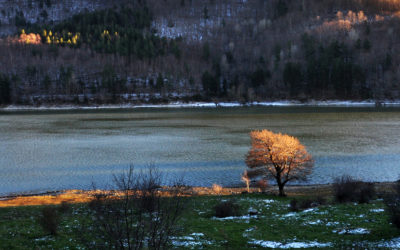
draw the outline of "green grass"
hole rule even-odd
[[[353,203],[324,205],[310,210],[291,212],[288,206],[291,198],[283,198],[258,194],[248,194],[232,196],[204,196],[187,198],[187,208],[179,224],[180,232],[174,242],[183,244],[193,242],[199,245],[193,246],[187,246],[187,248],[204,249],[233,249],[262,248],[249,242],[255,240],[271,241],[284,243],[305,242],[329,243],[331,249],[344,248],[379,248],[379,244],[400,236],[400,231],[393,226],[389,224],[387,212],[374,212],[373,209],[385,209],[383,202],[377,199],[368,204],[357,204]],[[75,204],[70,211],[62,215],[58,235],[53,237],[43,231],[38,222],[38,218],[41,212],[41,206],[4,208],[0,208],[0,249],[42,249],[46,248],[65,249],[76,249],[80,247],[77,229],[81,221],[88,218],[88,212],[86,204]],[[216,220],[213,216],[214,212],[213,208],[220,201],[234,199],[240,206],[244,216],[251,206],[259,212],[258,218],[223,220]],[[338,234],[342,231],[348,231],[360,228],[368,230],[369,234],[354,234],[348,233]],[[176,248],[186,248],[183,246],[176,246]]]

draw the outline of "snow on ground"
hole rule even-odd
[[[282,215],[276,215],[282,217],[281,220],[282,220],[289,217],[295,217],[300,214],[306,214],[304,213],[314,214],[318,214],[323,215],[321,214],[326,214],[329,212],[325,211],[318,211],[318,208],[311,208],[304,210],[300,212],[290,212],[286,214]]]
[[[59,110],[82,109],[108,109],[131,108],[201,108],[230,107],[253,106],[274,106],[278,107],[291,106],[319,106],[326,107],[330,106],[335,107],[374,107],[377,103],[373,101],[356,102],[352,101],[312,101],[304,103],[296,101],[274,101],[272,102],[255,102],[243,104],[236,102],[223,102],[219,103],[209,102],[192,102],[188,103],[178,102],[174,102],[167,104],[149,104],[135,105],[131,104],[109,105],[87,106],[66,105],[46,106],[41,106],[37,107],[31,106],[10,105],[0,109],[1,110],[9,111],[18,110]],[[400,106],[400,100],[398,101],[386,101],[379,103],[383,106]]]
[[[211,241],[200,239],[200,237],[204,237],[204,234],[202,233],[193,233],[188,236],[186,236],[172,237],[172,243],[174,246],[181,247],[192,247],[206,245],[211,245],[213,244]]]
[[[322,221],[318,219],[318,220],[314,221],[310,221],[303,223],[306,225],[317,225],[322,223]]]
[[[257,227],[253,227],[246,229],[242,235],[244,237],[249,237],[249,233],[257,229]]]
[[[369,230],[362,228],[358,228],[354,229],[348,229],[334,230],[331,232],[336,233],[337,233],[341,235],[344,234],[369,234],[370,232]]]
[[[279,248],[283,249],[294,248],[310,248],[327,247],[331,246],[331,243],[320,243],[315,241],[309,242],[300,242],[282,243],[273,241],[253,240],[247,243],[257,245],[259,246],[269,248]]]
[[[396,249],[400,248],[400,237],[396,238],[395,238],[389,241],[378,243],[377,247],[388,248]]]
[[[45,237],[35,239],[35,241],[55,241],[55,239],[51,236],[43,236]]]
[[[193,233],[190,235],[194,236],[198,236],[201,237],[205,235],[202,233]]]
[[[326,222],[326,226],[333,226],[338,225],[341,223],[339,222],[328,222],[327,224]]]
[[[297,216],[297,213],[295,212],[292,212],[288,213],[282,216],[283,217],[292,217]]]
[[[304,213],[314,212],[317,211],[317,208],[310,208],[305,210],[301,211]]]
[[[378,213],[386,211],[383,209],[371,209],[370,212]]]
[[[232,216],[220,218],[218,217],[212,217],[213,220],[223,221],[230,220],[245,220],[254,219],[258,218],[257,215],[246,215],[242,216]]]

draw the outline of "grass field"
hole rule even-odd
[[[272,195],[258,194],[242,194],[225,196],[202,196],[188,197],[185,213],[179,222],[179,233],[173,237],[172,247],[179,249],[183,248],[192,249],[235,249],[258,248],[329,248],[333,249],[344,248],[374,248],[400,248],[400,231],[389,223],[388,216],[382,200],[378,199],[366,204],[349,203],[343,204],[336,204],[328,200],[328,204],[294,212],[290,211],[289,203],[292,198],[288,197],[283,198]],[[37,221],[43,206],[15,207],[0,208],[0,249],[78,249],[84,247],[80,243],[77,231],[82,220],[89,218],[87,204],[71,204],[71,210],[62,214],[59,229],[58,236],[51,236],[44,232]],[[222,218],[214,217],[215,210],[214,206],[222,201],[234,200],[240,206],[241,216]],[[258,211],[258,215],[248,216],[249,209]],[[301,200],[308,197],[296,197]]]

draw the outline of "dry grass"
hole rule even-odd
[[[96,191],[68,190],[66,191],[58,192],[53,194],[10,197],[0,197],[0,207],[26,206],[47,205],[57,205],[64,202],[71,203],[85,203],[91,201],[96,193],[97,194],[112,192],[115,197],[121,196],[122,192],[110,191],[104,191],[100,190]],[[286,186],[285,191],[288,196],[309,196],[332,197],[333,194],[332,189],[332,185],[328,184],[323,185]],[[217,195],[231,195],[240,194],[247,191],[246,187],[240,188],[226,188],[218,189],[217,193],[214,187],[186,187],[179,190],[181,196],[194,196]],[[377,194],[382,194],[392,192],[393,182],[386,182],[384,183],[376,183],[375,186]],[[166,197],[171,195],[172,190],[177,190],[169,187],[165,187],[160,191],[162,196]],[[267,194],[278,194],[276,186],[269,186],[265,189]],[[258,193],[260,189],[255,187],[250,189],[250,193]]]

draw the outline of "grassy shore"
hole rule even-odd
[[[400,231],[390,224],[384,203],[379,197],[385,191],[390,190],[391,183],[381,183],[376,186],[379,196],[368,204],[349,203],[339,204],[333,201],[330,185],[305,186],[287,186],[288,197],[279,197],[274,194],[274,187],[269,188],[266,194],[256,193],[258,189],[251,189],[255,193],[243,194],[244,189],[236,188],[226,188],[217,192],[211,188],[194,188],[186,190],[187,200],[186,210],[179,222],[179,232],[174,238],[172,247],[178,249],[184,248],[191,249],[236,249],[273,247],[278,248],[327,248],[331,249],[346,248],[380,248],[384,249],[400,247]],[[40,227],[38,220],[43,205],[37,205],[40,199],[35,201],[34,196],[25,197],[16,197],[1,201],[0,204],[29,205],[33,206],[14,206],[0,208],[0,249],[78,249],[82,247],[77,232],[81,222],[89,216],[89,208],[85,202],[90,193],[71,191],[66,193],[50,196],[54,202],[44,202],[50,198],[42,198],[42,204],[56,204],[66,200],[77,203],[70,205],[70,209],[62,214],[59,229],[58,236],[50,236]],[[240,207],[241,215],[227,218],[216,218],[214,208],[216,204],[233,199]],[[289,204],[293,196],[300,201],[306,199],[312,199],[318,196],[324,196],[326,204],[315,207],[294,212],[290,210]],[[250,216],[248,210],[255,210],[259,214]],[[14,201],[28,199],[26,204]],[[73,193],[81,198],[73,199]],[[61,205],[50,205],[57,207]]]
[[[73,190],[64,190],[60,191],[48,192],[39,194],[13,195],[0,197],[0,207],[27,206],[50,205],[56,205],[64,202],[71,203],[82,203],[89,202],[96,192],[105,192],[101,190],[97,191]],[[321,196],[329,198],[332,198],[332,184],[323,184],[319,185],[289,185],[285,187],[286,194],[290,197],[315,196]],[[238,195],[248,191],[246,188],[233,188],[225,187],[220,190],[216,190],[211,187],[188,187],[183,190],[182,195],[187,196],[216,196]],[[380,182],[378,183],[374,183],[377,193],[381,195],[393,192],[393,182]],[[270,186],[263,192],[267,195],[277,195],[277,186]],[[260,188],[250,188],[250,193],[260,193]]]

